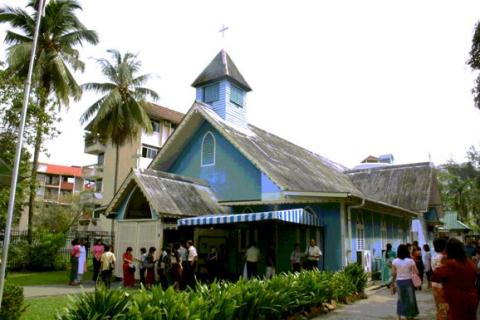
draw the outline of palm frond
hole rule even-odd
[[[155,101],[159,100],[159,96],[158,95],[154,90],[147,88],[139,87],[141,88],[135,88],[135,96],[136,96],[138,100],[144,100],[151,99]]]
[[[85,41],[93,45],[98,44],[99,40],[97,32],[90,30],[85,30],[76,30],[69,33],[63,35],[58,38],[58,41],[62,46],[71,47],[78,45],[82,45],[84,40]]]
[[[154,77],[156,77],[156,75],[152,74],[144,74],[139,76],[138,76],[133,79],[132,80],[132,84],[135,86],[141,86],[147,82],[149,80]]]
[[[89,107],[87,109],[81,116],[80,118],[80,122],[82,125],[90,120],[96,113],[103,103],[104,99],[105,101],[106,95],[98,100],[93,104]]]
[[[7,58],[8,68],[16,72],[20,69],[27,66],[30,60],[30,56],[32,48],[32,43],[26,42],[27,43],[22,43],[11,46],[7,50]]]
[[[13,45],[25,42],[33,42],[33,39],[27,36],[11,31],[7,30],[6,35],[4,41],[7,44],[13,44]]]
[[[35,26],[35,21],[33,16],[33,18],[24,10],[20,8],[13,8],[9,6],[0,9],[0,23],[9,23],[12,27],[17,28],[21,30],[29,36],[33,37],[34,30]]]
[[[116,88],[116,85],[112,83],[84,83],[86,84],[82,84],[81,87],[84,90],[93,91],[96,93],[101,93],[103,94],[108,92],[111,91]]]

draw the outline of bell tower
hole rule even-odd
[[[243,127],[247,127],[247,111],[246,96],[248,92],[252,90],[239,71],[228,54],[222,49],[196,79],[192,84],[196,91],[196,100],[205,103],[223,119],[228,122]]]

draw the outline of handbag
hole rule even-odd
[[[129,263],[128,267],[129,267],[130,272],[135,273],[136,269],[136,267],[134,263]]]
[[[422,281],[418,274],[417,273],[413,271],[411,276],[412,282],[414,287],[417,288],[421,287],[422,283]]]

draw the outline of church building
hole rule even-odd
[[[275,246],[277,272],[288,271],[290,267],[289,256],[297,242],[304,251],[310,239],[316,239],[323,254],[318,267],[327,270],[337,270],[349,263],[359,259],[367,261],[366,267],[371,267],[373,259],[378,258],[387,242],[395,245],[411,240],[412,219],[421,219],[425,226],[425,214],[439,207],[439,195],[430,172],[434,169],[429,163],[410,166],[425,173],[418,177],[403,166],[351,170],[248,123],[248,108],[259,107],[247,105],[247,96],[252,89],[226,52],[222,49],[191,85],[197,90],[194,103],[147,169],[132,169],[106,210],[115,221],[115,251],[121,255],[129,245],[134,248],[134,253],[138,256],[140,247],[154,246],[158,249],[172,243],[193,239],[199,253],[199,273],[205,272],[205,257],[212,246],[226,253],[227,272],[233,277],[242,274],[245,250],[251,242],[256,242],[264,257],[260,264],[260,273],[265,267],[265,255],[270,244]],[[116,273],[121,276],[120,266]],[[421,208],[414,207],[420,202]],[[377,178],[369,179],[372,174]]]

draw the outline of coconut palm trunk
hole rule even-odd
[[[27,233],[28,243],[31,244],[33,239],[33,220],[35,200],[36,195],[37,183],[37,173],[39,157],[40,152],[42,143],[42,137],[41,120],[40,120],[36,127],[36,133],[34,150],[34,154],[31,172],[29,186],[29,191],[28,214],[28,229]]]
[[[115,165],[114,178],[113,191],[113,195],[114,197],[117,191],[118,172],[119,162],[119,145],[116,145],[116,154]]]

